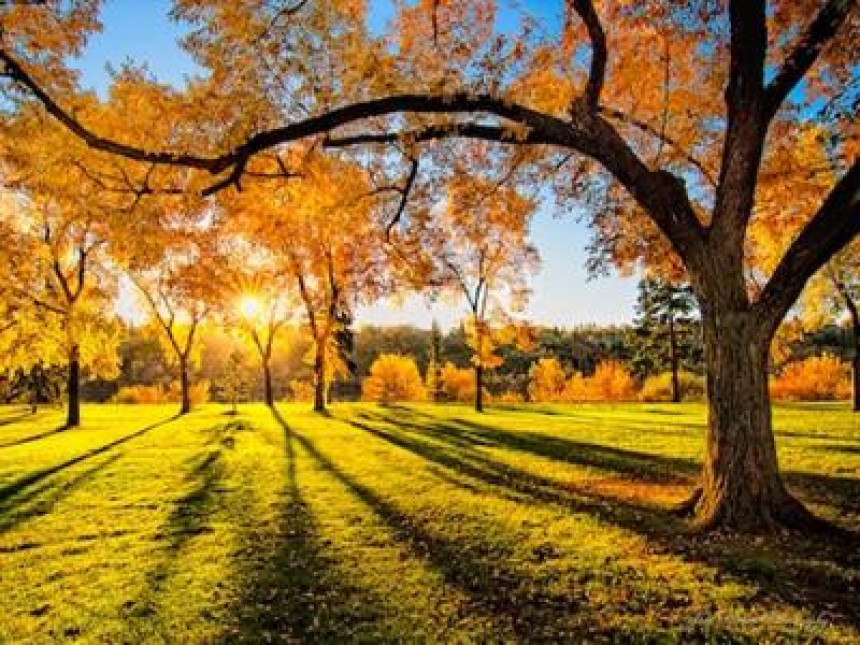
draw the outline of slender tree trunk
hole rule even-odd
[[[80,425],[80,375],[79,346],[76,344],[72,344],[69,354],[68,379],[67,389],[68,391],[68,406],[66,426],[68,428],[76,427]]]
[[[187,360],[183,358],[180,361],[180,378],[181,400],[180,415],[184,415],[191,412],[190,387]]]
[[[771,337],[756,328],[749,312],[706,312],[703,322],[707,372],[708,412],[707,445],[701,487],[688,502],[690,509],[695,511],[697,528],[705,530],[717,527],[744,530],[772,530],[776,525],[799,526],[812,524],[815,520],[802,505],[788,493],[780,476],[772,427],[767,377],[768,357]]]
[[[674,319],[670,316],[669,323],[670,349],[670,356],[672,380],[672,402],[677,403],[681,401],[678,374],[679,368],[678,361],[676,335],[675,332]]]
[[[326,409],[326,368],[325,364],[324,347],[318,347],[316,351],[314,363],[314,403],[313,410],[317,412],[324,412]]]
[[[264,396],[265,404],[270,408],[274,407],[274,398],[272,381],[271,368],[268,359],[264,358],[263,363],[264,391]]]
[[[474,407],[477,412],[483,412],[483,366],[479,364],[475,366],[474,371],[475,390],[474,401]]]
[[[853,339],[852,378],[852,408],[854,412],[860,412],[860,312],[854,300],[847,296],[846,299],[851,320]]]

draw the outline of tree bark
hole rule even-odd
[[[844,294],[851,321],[853,340],[852,375],[852,410],[855,412],[860,412],[860,311],[855,300],[846,292]]]
[[[184,415],[190,413],[191,409],[190,390],[187,359],[186,361],[183,357],[180,361],[180,378],[181,400],[180,415]]]
[[[274,397],[272,381],[271,368],[267,359],[264,358],[263,363],[264,391],[264,400],[266,405],[272,409],[274,406]]]
[[[318,347],[316,351],[314,363],[314,403],[313,410],[316,412],[324,412],[326,409],[326,368],[325,364],[324,347],[319,347],[320,343],[318,343]]]
[[[707,365],[708,421],[705,456],[701,487],[688,502],[695,513],[695,527],[702,530],[721,528],[749,531],[769,531],[778,526],[804,527],[814,523],[814,518],[787,490],[780,476],[772,427],[767,372],[771,335],[757,327],[750,312],[711,310],[702,317]]]
[[[67,419],[65,427],[70,428],[80,426],[80,375],[79,346],[75,344],[71,346],[69,354],[68,382],[67,386],[68,394],[68,402]]]
[[[670,347],[670,355],[672,382],[672,403],[678,403],[681,401],[678,374],[679,368],[678,361],[676,335],[675,332],[674,319],[670,316],[669,323]]]
[[[474,399],[474,407],[477,412],[484,412],[483,401],[483,367],[480,365],[476,365],[474,369],[475,392]]]

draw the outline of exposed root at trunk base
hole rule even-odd
[[[787,530],[816,535],[823,535],[831,538],[856,540],[856,535],[813,514],[797,499],[785,490],[772,503],[759,507],[757,512],[746,510],[740,513],[737,507],[732,509],[727,501],[722,500],[718,503],[708,505],[702,486],[697,486],[686,499],[670,508],[670,513],[680,517],[692,518],[691,533],[701,534],[718,531],[727,531],[747,533],[775,533]]]
[[[692,517],[695,513],[696,508],[702,496],[703,490],[701,486],[697,486],[686,499],[670,508],[670,513],[680,517]]]

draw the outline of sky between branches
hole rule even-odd
[[[569,326],[586,323],[622,323],[632,320],[636,279],[613,276],[589,281],[584,265],[589,234],[586,223],[577,220],[577,213],[556,217],[547,203],[541,206],[533,222],[533,240],[541,256],[541,268],[531,281],[533,292],[524,316],[534,323],[552,326]],[[182,86],[185,77],[197,71],[193,62],[175,41],[184,33],[184,26],[170,21],[167,15],[171,4],[170,0],[105,0],[101,15],[103,31],[92,38],[83,55],[73,65],[82,71],[82,87],[92,88],[104,95],[109,81],[108,64],[117,67],[127,59],[146,64],[158,80]],[[427,328],[434,318],[446,329],[464,316],[463,305],[457,301],[429,303],[417,296],[401,302],[384,301],[356,312],[356,324],[411,324]],[[120,315],[133,320],[140,317],[132,287],[123,284],[119,305]],[[386,0],[371,0],[370,20],[375,28],[382,29],[391,15],[390,3]],[[529,3],[537,14],[547,5],[540,0]],[[556,20],[556,16],[545,16],[548,21]]]

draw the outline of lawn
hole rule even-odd
[[[684,523],[666,512],[666,504],[682,498],[697,470],[703,447],[704,408],[700,405],[575,405],[493,409],[482,416],[460,406],[385,407],[343,403],[327,417],[309,413],[304,405],[282,405],[275,415],[261,405],[246,405],[235,418],[213,404],[178,420],[169,406],[85,406],[83,428],[56,432],[63,412],[49,409],[32,416],[17,408],[0,408],[0,642],[212,642],[325,641],[494,642],[613,640],[642,641],[860,641],[860,550],[855,543],[783,535],[769,538],[686,535]],[[820,514],[845,527],[860,532],[860,417],[837,404],[780,406],[774,413],[781,461],[792,489]]]

